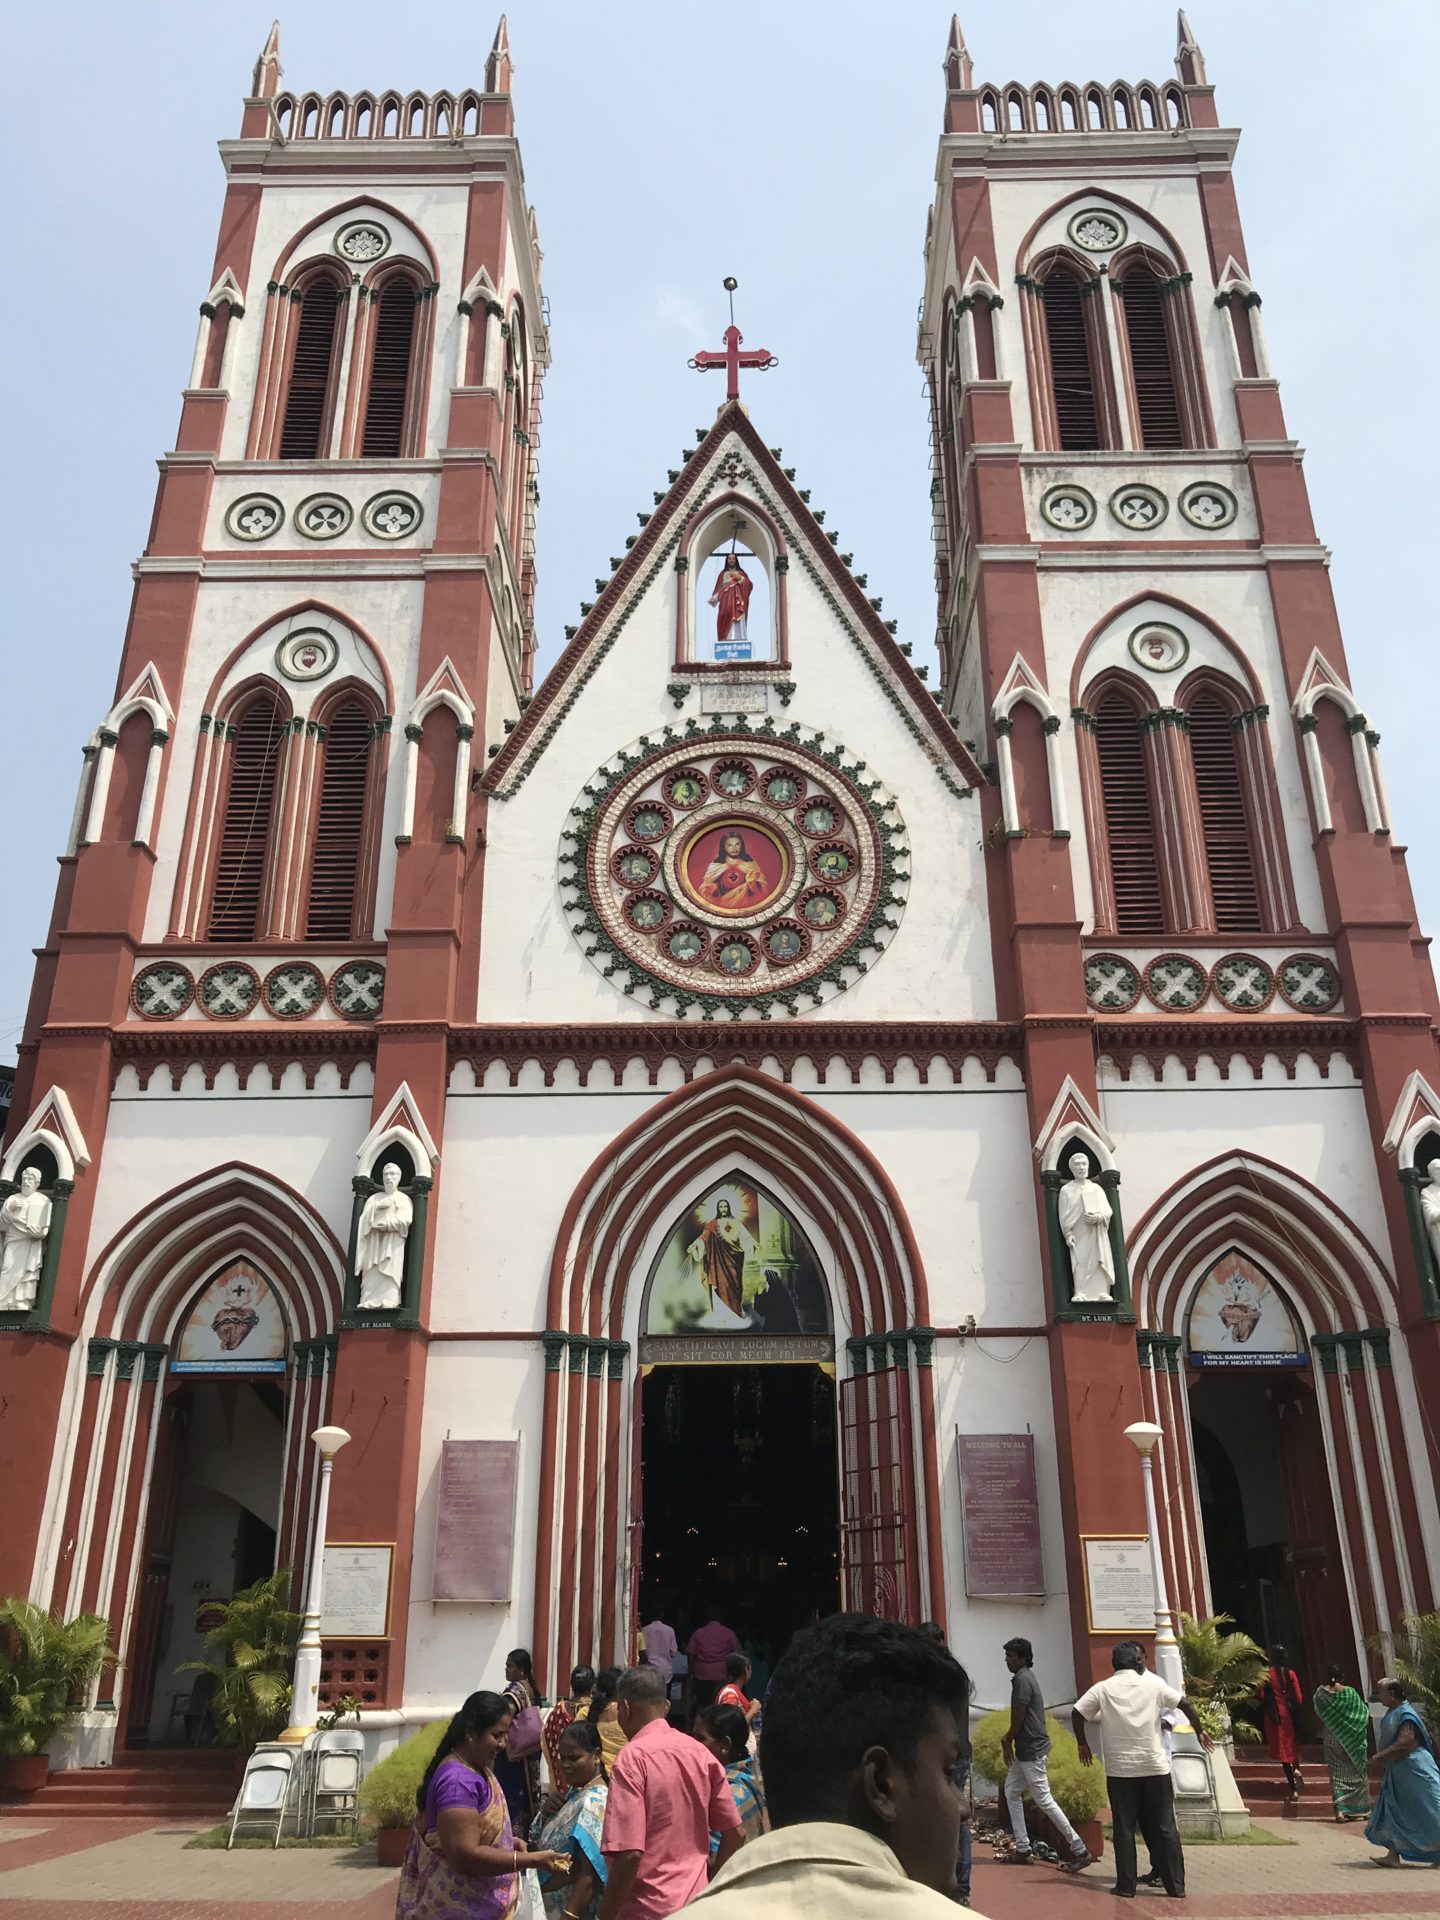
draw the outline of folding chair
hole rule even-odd
[[[362,1733],[354,1729],[332,1729],[315,1735],[309,1744],[307,1785],[306,1832],[315,1833],[325,1824],[338,1830],[348,1825],[357,1841],[359,1834],[358,1793],[364,1770],[364,1745]]]
[[[259,1746],[248,1760],[232,1811],[227,1850],[231,1847],[237,1831],[242,1827],[273,1831],[273,1845],[278,1848],[295,1774],[298,1749],[276,1743]]]

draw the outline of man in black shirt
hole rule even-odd
[[[1052,1745],[1046,1728],[1043,1695],[1033,1671],[1033,1651],[1029,1640],[1016,1636],[1005,1643],[1004,1656],[1012,1677],[1010,1727],[1002,1738],[1002,1753],[1008,1769],[1004,1788],[1016,1849],[1009,1864],[1028,1865],[1033,1857],[1025,1820],[1024,1794],[1028,1790],[1035,1809],[1045,1815],[1072,1857],[1063,1865],[1066,1871],[1079,1872],[1092,1863],[1093,1858],[1054,1798],[1048,1780],[1046,1758]]]

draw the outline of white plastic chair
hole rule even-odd
[[[228,1851],[240,1828],[255,1828],[273,1832],[273,1845],[278,1848],[295,1774],[298,1748],[267,1743],[257,1748],[248,1760],[232,1812],[227,1844]]]
[[[359,1834],[358,1794],[364,1770],[364,1741],[359,1730],[342,1728],[324,1731],[313,1736],[308,1752],[307,1800],[305,1832],[318,1832],[323,1824],[340,1829],[347,1825],[357,1841]]]

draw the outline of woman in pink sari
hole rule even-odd
[[[515,1913],[522,1872],[533,1869],[559,1875],[568,1871],[568,1855],[524,1849],[514,1839],[505,1798],[493,1771],[494,1760],[502,1752],[514,1704],[503,1695],[480,1691],[467,1699],[444,1734],[417,1796],[419,1810],[402,1870],[395,1920],[508,1920]]]

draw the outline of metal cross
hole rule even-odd
[[[730,297],[730,323],[724,331],[724,351],[702,350],[689,360],[688,365],[693,370],[713,370],[723,368],[727,376],[727,400],[737,400],[739,396],[739,369],[762,371],[778,366],[778,358],[765,349],[741,351],[742,335],[734,321],[733,294],[738,284],[735,278],[727,277],[723,284]]]

